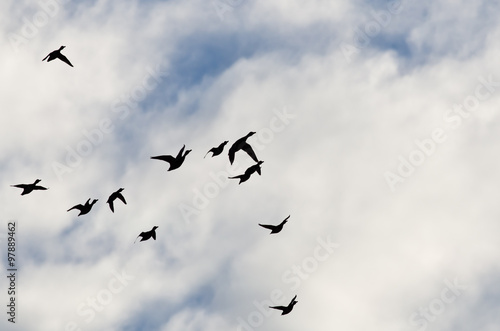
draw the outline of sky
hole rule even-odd
[[[499,329],[500,275],[500,209],[496,200],[499,192],[500,105],[500,4],[488,1],[249,0],[133,1],[5,0],[0,2],[1,55],[0,104],[0,196],[1,330],[37,330],[288,331],[373,330],[396,331],[495,331]],[[256,163],[240,150],[231,166],[227,154],[230,145],[251,131],[257,133],[247,139],[262,163],[262,171],[240,185],[232,178]],[[168,172],[168,163],[149,159],[156,155],[176,155],[183,146],[191,151],[180,168]],[[48,189],[21,196],[21,190],[11,185],[36,181]],[[47,63],[40,60],[61,46],[74,68],[58,60]],[[281,233],[271,235],[258,223],[277,224],[291,215]],[[80,216],[71,206],[98,198],[90,213]],[[115,201],[113,214],[105,201],[120,187],[127,203]],[[286,306],[296,294],[298,303],[284,316],[268,306]],[[158,226],[155,239],[133,243],[139,234]],[[15,240],[15,272],[8,271],[8,247]],[[229,143],[221,156],[204,155],[227,139]]]

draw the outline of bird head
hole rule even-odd
[[[61,46],[59,49],[59,51],[63,50],[66,46]]]
[[[152,230],[154,231],[155,230],[159,227],[158,226],[154,226]]]
[[[184,154],[184,156],[186,156],[193,150],[186,150]]]
[[[94,199],[92,202],[92,204],[95,204],[98,200],[99,199]]]
[[[255,134],[257,132],[250,131],[252,132],[250,132],[247,134],[247,138]]]
[[[121,192],[125,189],[123,188],[119,188],[121,189],[117,190],[117,192]]]
[[[36,179],[34,183],[35,185],[39,183],[41,180],[42,179]]]
[[[230,141],[225,141],[221,144],[224,146]]]

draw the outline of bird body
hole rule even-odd
[[[73,67],[73,66],[69,60],[63,55],[62,56],[61,52],[65,47],[66,46],[62,46],[57,50],[53,51],[46,56],[42,61],[45,61],[47,58],[47,62],[49,62],[55,59],[59,59],[64,62]]]
[[[21,188],[23,189],[23,193],[22,191],[21,195],[25,195],[30,193],[34,190],[48,190],[45,187],[37,185],[41,180],[40,179],[36,179],[34,183],[30,184],[23,184],[11,185],[12,187]]]
[[[225,146],[228,142],[229,141],[224,141],[224,142],[219,145],[219,146],[211,148],[206,154],[204,157],[205,158],[208,154],[208,153],[212,152],[212,157],[214,157],[220,155],[222,153]]]
[[[270,306],[269,308],[277,309],[282,311],[282,314],[280,315],[285,315],[291,312],[295,304],[299,302],[295,300],[297,298],[297,294],[291,301],[288,306]]]
[[[176,169],[180,167],[183,163],[185,159],[185,157],[192,151],[190,150],[186,150],[184,154],[183,153],[185,148],[185,144],[179,152],[176,157],[170,156],[172,155],[166,155],[154,156],[150,158],[164,161],[169,163],[170,165],[169,169],[166,171],[171,171]]]
[[[108,204],[112,212],[114,213],[114,206],[113,202],[118,198],[119,199],[125,204],[127,204],[126,201],[124,197],[121,193],[124,189],[125,188],[120,188],[115,192],[110,195],[107,201]]]
[[[244,174],[232,177],[228,177],[231,179],[240,179],[239,184],[240,184],[248,180],[252,174],[256,172],[260,175],[261,175],[261,164],[265,162],[263,161],[258,161],[258,163],[252,166],[245,170]]]
[[[287,221],[289,219],[290,215],[284,219],[279,225],[273,225],[261,224],[259,223],[260,226],[268,229],[272,230],[270,234],[272,234],[279,233],[283,228],[283,227]]]
[[[152,230],[145,232],[141,232],[138,236],[134,242],[135,243],[138,238],[141,237],[140,243],[141,242],[149,239],[152,237],[155,241],[156,239],[156,234],[155,230],[159,227],[158,226],[154,226],[152,229]]]
[[[99,199],[94,199],[90,204],[90,197],[84,205],[80,204],[74,206],[67,210],[68,212],[71,210],[76,209],[80,211],[80,212],[77,216],[85,215],[85,214],[89,213],[93,206],[98,200]]]
[[[240,150],[242,150],[246,152],[255,162],[259,162],[259,161],[252,148],[246,141],[249,137],[255,134],[256,132],[251,131],[245,136],[237,140],[230,148],[228,153],[229,159],[231,164],[233,164],[235,156],[235,153]]]

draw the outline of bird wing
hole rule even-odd
[[[251,146],[247,143],[245,141],[245,143],[241,145],[241,149],[245,151],[255,162],[257,162],[259,161]]]
[[[159,155],[161,156],[157,156],[151,157],[151,159],[155,159],[165,161],[169,163],[171,163],[175,161],[175,158],[173,156],[169,155]]]
[[[110,199],[106,202],[108,203],[110,208],[113,213],[114,213],[114,207],[113,200]]]
[[[118,193],[117,196],[117,198],[121,200],[124,204],[127,204],[125,199],[123,195],[120,193]]]
[[[136,240],[140,237],[143,237],[145,233],[143,232],[141,232],[135,240],[134,242],[135,244]]]
[[[261,175],[261,169],[260,165],[257,165],[255,169],[256,172],[260,175]]]
[[[83,207],[81,204],[77,204],[79,205],[76,205],[67,210],[68,211],[75,209],[79,209]]]
[[[36,190],[46,190],[49,189],[42,186],[34,186],[33,189]]]
[[[288,307],[280,306],[269,306],[269,308],[281,310],[284,310]]]
[[[297,297],[297,295],[295,295],[293,299],[291,301],[289,305],[290,305],[294,302]]]
[[[288,215],[283,221],[283,222],[288,220],[290,217],[290,215]]]
[[[272,230],[276,229],[275,228],[275,226],[273,225],[261,224],[257,224],[260,225],[262,227]]]
[[[49,54],[41,61],[45,61],[50,55],[50,52]]]
[[[71,63],[64,55],[60,54],[59,53],[58,57],[60,60],[66,63],[72,67],[74,66]]]
[[[22,188],[24,189],[27,185],[28,184],[17,184],[15,185],[11,185],[11,187]]]
[[[181,157],[184,151],[185,147],[185,145],[183,145],[183,146],[177,155],[177,157],[175,158],[177,158]]]
[[[235,150],[232,148],[231,147],[228,153],[229,158],[230,162],[230,164],[233,164],[235,156]]]

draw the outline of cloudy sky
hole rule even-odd
[[[491,331],[499,329],[500,275],[500,209],[498,201],[500,156],[500,41],[499,5],[490,1],[454,1],[240,0],[140,1],[82,0],[0,1],[1,56],[0,121],[0,217],[2,330],[38,330],[289,331],[374,330],[397,331]],[[237,152],[235,163],[230,166],[226,150],[217,157],[204,156],[209,149],[228,139],[229,145],[252,130],[258,133],[248,139],[262,163],[262,176],[254,175],[244,184],[227,177],[241,174],[255,162],[243,152]],[[7,230],[9,221],[16,224],[16,324],[8,322]],[[149,159],[152,155],[175,154],[184,146],[192,150],[181,167],[168,173],[168,163]],[[21,190],[9,186],[37,180],[50,189],[21,196]],[[43,57],[62,46],[74,69],[60,61],[42,62]],[[277,224],[290,214],[290,219],[281,233],[272,236],[257,223]],[[69,207],[98,198],[91,212],[80,217]],[[128,204],[116,202],[113,214],[105,200],[120,187]],[[283,316],[267,306],[287,305],[296,294],[298,302],[291,313]],[[157,240],[133,243],[139,233],[149,230],[156,225]]]

